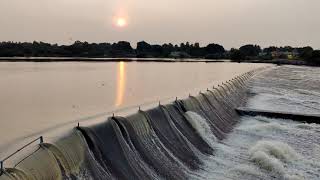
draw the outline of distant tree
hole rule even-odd
[[[237,49],[232,48],[230,51],[230,59],[234,61],[240,62],[242,62],[240,61],[245,59],[245,54],[241,51]]]
[[[284,54],[280,54],[278,58],[281,59],[288,59],[288,55]]]
[[[223,46],[216,44],[210,44],[202,48],[199,43],[181,43],[180,46],[171,44],[155,45],[148,44],[147,42],[143,41],[137,43],[137,48],[133,49],[129,42],[121,41],[112,44],[108,43],[92,43],[77,41],[70,45],[61,45],[35,41],[33,42],[15,42],[9,41],[7,42],[0,42],[0,57],[37,57],[41,56],[45,57],[49,56],[54,57],[160,57],[189,58],[189,57],[198,58],[219,59],[228,57],[233,60],[239,61],[250,58],[265,59],[263,60],[275,58],[274,56],[286,58],[290,56],[294,58],[301,58],[312,64],[319,64],[320,54],[319,50],[313,50],[312,47],[293,47],[289,46],[279,47],[271,46],[267,48],[263,49],[263,53],[261,53],[261,48],[257,45],[247,45],[243,46],[239,49],[232,49],[227,54]],[[274,54],[271,52],[277,52]]]
[[[313,64],[320,65],[320,50],[314,50],[312,53],[312,55],[306,60],[310,63]]]
[[[225,51],[224,47],[218,44],[210,44],[206,46],[205,49],[206,54],[221,54],[225,53]]]
[[[264,52],[258,56],[258,59],[267,60],[272,60],[273,58],[271,53]]]
[[[258,56],[261,51],[261,50],[260,46],[256,45],[254,45],[248,44],[250,45],[245,45],[241,47],[240,47],[239,51],[240,50],[242,54],[246,57],[254,57]]]
[[[180,43],[180,51],[184,51],[186,47],[187,46],[183,43]]]
[[[88,51],[89,43],[87,42],[76,41],[70,46],[66,47],[67,50],[70,51],[71,56],[80,57],[84,56],[88,56]]]
[[[172,50],[172,45],[171,43],[171,47],[170,45],[171,50],[169,50],[169,45],[168,47],[166,44],[166,46],[168,49],[165,49],[170,51],[170,52],[165,52],[163,46],[159,45],[151,45],[147,43],[144,41],[137,43],[137,50],[136,48],[137,57],[141,58],[146,57],[163,57],[169,54]]]
[[[193,57],[194,57],[200,58],[201,56],[201,58],[205,56],[206,54],[205,50],[203,49],[205,48],[201,48],[199,43],[195,43],[191,48],[190,46],[190,50],[187,52]]]
[[[290,46],[283,46],[285,47],[280,47],[280,51],[285,52],[291,52],[295,49]]]
[[[153,57],[162,57],[163,55],[163,50],[162,46],[158,45],[152,45],[152,52],[151,50]]]
[[[140,41],[142,42],[138,42],[137,45],[137,49],[136,49],[138,53],[150,52],[152,50],[152,46],[146,42],[144,41]]]
[[[313,51],[313,48],[309,46],[305,47],[299,48],[297,48],[298,53],[300,58],[306,60],[310,59],[312,55]]]
[[[271,54],[273,52],[278,51],[278,47],[272,46],[269,47],[265,48],[264,47],[263,52],[266,53]]]
[[[133,56],[134,52],[132,47],[131,46],[129,42],[124,41],[120,41],[117,43],[113,43],[111,46],[110,55],[113,57],[132,56]]]
[[[129,42],[123,41],[119,41],[118,43],[114,43],[112,46],[113,49],[120,50],[127,52],[132,52],[133,48],[131,46]]]
[[[146,42],[144,41],[140,41],[142,42],[138,42],[137,45],[136,52],[136,56],[139,58],[143,58],[148,57],[148,56],[152,50],[152,46]]]
[[[168,56],[172,53],[171,52],[175,51],[174,46],[170,43],[168,44],[163,44],[162,47],[162,53],[163,57],[170,57]]]
[[[190,48],[190,43],[188,42],[186,42],[186,46],[185,44],[186,48]]]
[[[312,55],[312,59],[313,59],[315,63],[320,64],[320,50],[317,50],[313,51]]]

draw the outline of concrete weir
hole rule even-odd
[[[271,111],[255,109],[248,108],[242,107],[238,107],[240,108],[236,108],[236,110],[240,115],[255,116],[263,116],[271,118],[287,119],[291,119],[291,120],[309,123],[315,123],[320,124],[320,114],[307,114],[295,113],[287,112],[275,111]]]

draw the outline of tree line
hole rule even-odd
[[[264,60],[283,59],[304,60],[311,63],[316,63],[320,64],[320,51],[308,46],[306,47],[290,47],[292,46],[279,47],[271,46],[263,49],[258,45],[250,44],[242,46],[239,48],[232,48],[231,50],[227,50],[221,45],[212,43],[202,47],[197,43],[181,43],[180,45],[168,43],[161,45],[153,45],[144,41],[138,42],[135,50],[128,41],[120,41],[116,43],[92,43],[77,41],[70,45],[65,45],[51,44],[43,42],[0,42],[0,57],[96,57],[105,58],[126,57],[149,58],[194,58],[217,59],[230,59],[235,61],[250,60]]]

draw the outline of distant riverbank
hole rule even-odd
[[[193,58],[187,59],[183,59],[163,58],[99,58],[79,57],[0,57],[0,62],[65,62],[116,62],[121,62],[119,61],[126,62],[229,62],[232,60],[224,59],[219,60],[201,59],[191,59]]]
[[[294,65],[311,66],[317,66],[319,65],[309,63],[303,60],[296,60],[280,59],[275,59],[271,60],[243,60],[240,62],[251,63],[268,63],[280,65]]]
[[[43,42],[0,42],[0,61],[23,61],[40,62],[63,61],[88,61],[109,62],[120,61],[165,62],[224,62],[229,59],[235,62],[271,63],[278,64],[311,65],[316,64],[320,65],[320,50],[316,50],[309,46],[303,47],[293,47],[289,46],[279,47],[270,46],[262,49],[259,45],[250,44],[244,45],[237,49],[236,48],[226,49],[221,45],[213,43],[203,46],[198,43],[181,43],[181,45],[168,43],[160,45],[158,44],[150,44],[144,41],[138,42],[135,47],[131,46],[130,42],[124,41],[120,41],[116,43],[92,43],[76,41],[73,44],[65,45],[52,44]]]
[[[80,57],[0,57],[0,62],[121,62],[171,62],[169,63],[178,62],[203,62],[208,63],[223,62],[227,62],[250,63],[263,63],[281,65],[290,65],[313,66],[320,66],[317,64],[312,64],[306,61],[302,60],[275,59],[271,60],[238,60],[238,61],[227,59],[211,60],[213,59],[181,58],[177,59],[171,58],[129,58],[131,57],[125,58],[100,58]]]

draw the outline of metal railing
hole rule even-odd
[[[37,138],[20,148],[13,153],[9,155],[0,161],[0,175],[2,175],[5,169],[4,166],[4,162],[6,161],[18,153],[22,150],[35,142],[39,140],[39,141],[41,145],[44,141],[43,140],[43,136],[41,136]]]

